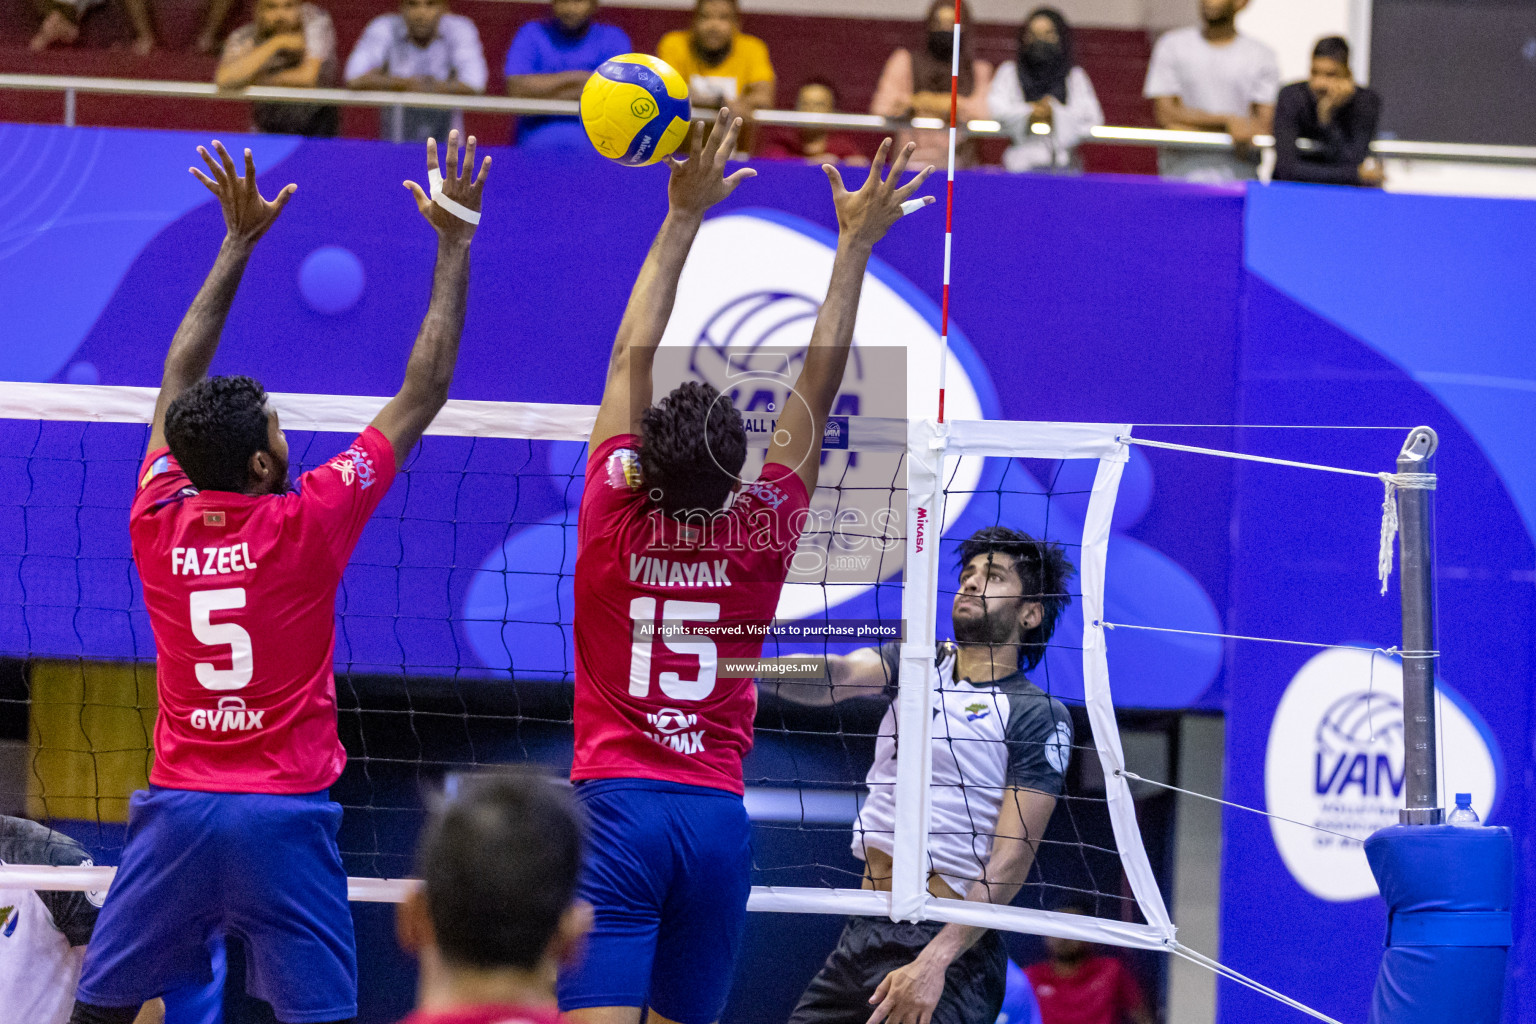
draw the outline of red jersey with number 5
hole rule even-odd
[[[166,448],[150,452],[143,463],[130,520],[132,548],[156,642],[158,700],[151,784],[210,792],[296,794],[323,791],[339,778],[346,756],[338,738],[333,670],[335,597],[345,567],[367,521],[388,490],[395,475],[395,456],[388,438],[370,426],[342,454],[300,477],[293,492],[257,495],[197,491]]]
[[[742,759],[751,748],[756,701],[755,681],[748,676],[726,677],[720,671],[723,659],[758,659],[803,527],[809,495],[793,469],[768,463],[757,481],[741,490],[727,512],[685,523],[667,516],[650,501],[640,481],[637,435],[618,435],[589,454],[578,526],[578,555],[575,570],[575,746],[572,779],[643,778],[743,792]]]

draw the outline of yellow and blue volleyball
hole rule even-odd
[[[652,165],[674,152],[686,136],[691,114],[687,83],[675,69],[655,56],[633,53],[617,56],[603,63],[586,82],[580,100],[580,116],[588,136],[600,154],[626,166]]]

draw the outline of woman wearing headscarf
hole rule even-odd
[[[894,118],[919,117],[940,118],[949,125],[955,0],[933,0],[926,19],[927,34],[921,45],[913,49],[899,48],[892,53],[885,66],[871,104],[872,114]],[[987,118],[987,94],[993,78],[993,65],[972,57],[974,35],[968,2],[961,5],[961,43],[958,112],[958,120],[962,127],[969,120]],[[898,147],[910,140],[918,144],[910,165],[919,168],[929,163],[942,169],[947,164],[948,128],[901,132],[896,140]],[[978,161],[974,139],[960,141],[956,154],[957,167],[972,166]]]
[[[1091,135],[1091,129],[1104,121],[1103,112],[1087,73],[1075,63],[1072,30],[1058,10],[1043,6],[1030,14],[1019,31],[1017,60],[1004,62],[993,79],[988,97],[991,114],[1013,138],[1013,145],[1004,153],[1004,166],[1012,172],[1082,170],[1077,147]]]

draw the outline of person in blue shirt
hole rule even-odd
[[[517,33],[507,55],[505,69],[507,95],[514,97],[577,100],[589,75],[606,60],[632,51],[629,37],[620,27],[593,21],[599,0],[553,0],[551,18],[526,23]],[[517,145],[544,148],[583,147],[589,145],[578,117],[520,117],[517,132]]]

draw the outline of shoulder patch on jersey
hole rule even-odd
[[[85,899],[93,906],[100,910],[103,906],[107,893],[105,890],[97,891],[93,890],[84,892]],[[87,856],[78,866],[83,867],[90,867],[94,866],[93,860]]]
[[[611,453],[605,465],[606,482],[610,487],[621,490],[634,490],[639,488],[641,484],[640,460],[638,451],[628,448],[620,448]]]
[[[1071,726],[1065,722],[1057,721],[1053,735],[1045,741],[1044,752],[1048,762],[1059,775],[1065,775],[1071,754],[1072,734]]]
[[[169,470],[169,455],[163,455],[152,462],[141,479],[139,486],[144,487],[157,476]]]
[[[743,496],[752,498],[773,509],[779,508],[788,498],[787,492],[774,483],[769,481],[757,480],[743,489]]]
[[[328,465],[337,470],[345,487],[358,483],[359,489],[366,490],[377,480],[371,456],[360,446],[355,444],[346,451],[332,459]]]
[[[982,702],[976,702],[965,706],[968,721],[974,721],[986,717],[990,712],[990,706]]]

